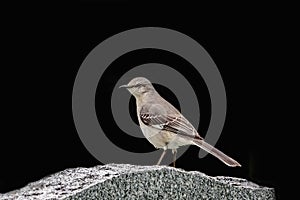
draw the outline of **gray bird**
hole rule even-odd
[[[227,165],[231,167],[241,166],[239,163],[204,141],[204,139],[199,135],[197,131],[189,121],[172,105],[160,96],[158,92],[154,88],[150,81],[143,77],[138,77],[133,79],[126,85],[119,86],[127,89],[136,99],[137,111],[138,119],[141,130],[146,138],[154,147],[163,149],[164,150],[157,163],[158,166],[161,162],[165,154],[167,149],[171,149],[173,154],[173,166],[175,167],[176,156],[177,148],[186,145],[195,145],[205,150],[219,159]]]

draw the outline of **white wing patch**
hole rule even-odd
[[[200,137],[197,132],[194,128],[185,118],[180,115],[173,116],[169,115],[163,115],[159,114],[155,115],[152,115],[148,113],[144,113],[140,115],[141,119],[144,124],[160,130],[164,130],[168,131],[187,137],[193,137],[200,138]]]

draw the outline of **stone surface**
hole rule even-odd
[[[82,199],[178,199],[259,199],[263,200],[268,199],[275,199],[275,194],[274,189],[260,186],[244,179],[228,177],[211,177],[197,171],[187,172],[183,170],[165,166],[140,166],[124,164],[110,164],[89,168],[80,168],[68,169],[46,177],[36,182],[31,183],[23,188],[4,194],[0,194],[0,199],[60,199],[75,200]]]

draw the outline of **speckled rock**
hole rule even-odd
[[[259,199],[263,200],[270,199],[275,199],[275,194],[274,189],[260,186],[244,179],[228,177],[211,177],[197,171],[187,172],[183,170],[165,166],[139,166],[124,164],[109,164],[90,168],[80,168],[68,169],[44,178],[36,182],[31,183],[23,188],[4,194],[0,194],[0,199],[16,199],[20,200],[39,199],[64,199],[68,200],[101,199],[194,199]]]

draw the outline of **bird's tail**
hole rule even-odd
[[[220,160],[227,165],[231,167],[241,167],[241,165],[236,161],[219,150],[207,143],[203,140],[202,140],[197,139],[193,140],[193,143],[204,150],[216,157]]]

